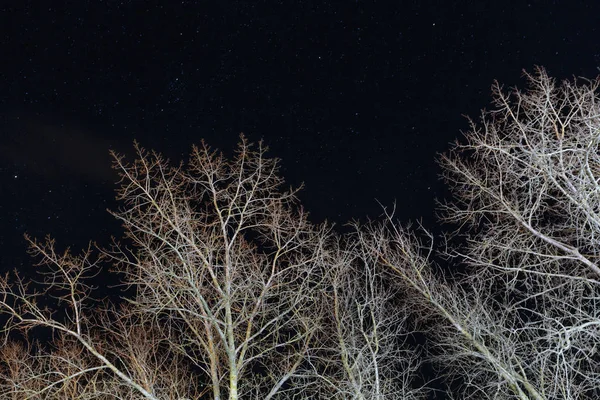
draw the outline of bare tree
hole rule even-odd
[[[0,360],[0,394],[1,398],[30,399],[98,399],[131,398],[171,399],[182,398],[178,393],[194,393],[198,384],[178,354],[167,354],[168,337],[158,336],[154,321],[146,319],[122,306],[117,313],[114,308],[105,308],[90,296],[92,289],[88,281],[97,272],[89,249],[81,256],[72,256],[67,249],[63,255],[56,254],[54,242],[48,238],[44,244],[30,239],[31,253],[42,257],[39,266],[49,267],[40,271],[42,278],[37,285],[43,289],[34,291],[16,274],[16,282],[9,282],[7,275],[0,280],[0,308],[9,318],[4,328],[5,339]],[[30,340],[30,331],[44,329],[52,333],[52,340],[46,344]],[[21,333],[20,337],[15,338],[15,333]]]
[[[399,399],[417,399],[424,395],[422,388],[413,388],[418,365],[418,352],[406,344],[409,332],[406,321],[408,314],[397,285],[393,285],[394,278],[378,265],[376,257],[360,240],[358,235],[354,234],[327,246],[329,273],[331,288],[328,294],[328,319],[333,322],[329,327],[330,331],[323,345],[328,351],[319,353],[315,358],[322,363],[325,356],[327,370],[319,375],[334,389],[327,398],[368,400]],[[353,223],[357,230],[359,223]]]
[[[93,262],[91,248],[79,256],[57,253],[52,239],[42,243],[29,239],[33,255],[40,258],[41,291],[30,290],[22,278],[0,280],[0,310],[9,316],[0,379],[0,394],[6,398],[139,399],[161,399],[324,398],[382,399],[418,393],[409,389],[414,372],[413,357],[397,350],[402,341],[404,314],[394,308],[396,292],[385,289],[383,276],[374,269],[374,261],[350,239],[342,241],[327,224],[311,225],[297,201],[294,190],[282,191],[277,160],[265,158],[262,143],[256,149],[243,138],[232,161],[205,146],[194,147],[188,165],[172,166],[157,153],[148,153],[135,144],[138,159],[128,165],[122,156],[113,154],[121,179],[118,197],[125,206],[112,214],[122,222],[131,248],[116,242],[108,249],[99,249],[99,257]],[[135,294],[121,307],[93,300],[92,280],[102,263],[110,262]],[[33,349],[26,339],[31,329],[47,329],[54,337],[49,346]],[[14,332],[21,332],[26,344],[20,346],[9,338]]]
[[[525,93],[515,90],[505,95],[498,84],[494,85],[494,110],[483,113],[480,126],[471,121],[471,130],[465,134],[466,144],[457,143],[449,154],[441,157],[445,180],[453,190],[453,200],[442,205],[442,220],[460,225],[455,233],[467,243],[442,252],[445,256],[462,261],[464,269],[463,277],[450,283],[436,276],[419,250],[422,246],[413,234],[394,224],[389,214],[387,223],[362,228],[361,235],[372,251],[379,254],[381,263],[393,270],[414,293],[421,315],[444,317],[435,326],[433,338],[440,344],[436,358],[446,365],[456,384],[463,383],[459,398],[528,399],[568,399],[597,398],[600,394],[600,307],[600,287],[598,257],[600,230],[600,103],[596,91],[599,81],[556,84],[540,67],[534,75],[526,74],[530,87]]]
[[[520,372],[514,384],[520,386],[530,398],[594,398],[600,395],[600,366],[597,347],[600,343],[600,269],[598,265],[600,224],[600,104],[597,89],[600,81],[562,82],[559,86],[539,67],[535,74],[526,74],[530,86],[525,93],[515,90],[505,95],[497,83],[494,87],[494,110],[483,114],[481,128],[473,124],[466,136],[468,143],[456,145],[449,155],[442,157],[441,162],[454,195],[454,201],[442,208],[445,221],[466,224],[467,244],[463,250],[449,252],[470,266],[467,282],[476,289],[474,296],[490,315],[473,325],[481,330],[482,339],[495,342],[495,351],[507,368]]]
[[[165,161],[157,153],[149,157],[138,147],[139,159],[133,165],[125,165],[120,157],[115,156],[123,178],[119,198],[125,201],[127,207],[114,215],[124,222],[128,237],[138,245],[138,254],[113,254],[127,276],[126,280],[137,285],[136,307],[142,312],[155,314],[167,320],[166,326],[181,326],[182,333],[178,341],[171,343],[173,350],[185,355],[210,378],[210,385],[214,399],[264,395],[267,400],[285,389],[293,379],[296,392],[306,383],[304,368],[305,354],[319,333],[320,313],[317,295],[323,278],[319,268],[320,254],[329,227],[309,225],[301,209],[296,213],[292,208],[296,200],[293,191],[278,193],[283,180],[277,176],[277,162],[263,157],[265,149],[252,150],[243,138],[235,160],[230,162],[204,145],[193,149],[187,174],[182,172],[182,166],[166,168]]]

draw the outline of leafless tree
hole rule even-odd
[[[133,165],[125,165],[120,157],[115,156],[124,180],[119,196],[127,206],[114,216],[123,221],[129,237],[140,249],[136,255],[115,252],[113,256],[127,276],[126,280],[138,286],[135,305],[141,312],[154,314],[166,320],[166,326],[180,326],[182,333],[177,342],[171,342],[172,350],[183,354],[208,376],[213,397],[234,399],[262,395],[268,399],[285,390],[293,382],[293,391],[311,383],[304,369],[305,355],[318,334],[321,315],[317,296],[323,278],[319,263],[323,242],[330,228],[310,225],[301,209],[297,213],[292,207],[296,201],[293,191],[278,193],[283,180],[277,176],[277,162],[264,158],[264,148],[253,151],[243,139],[234,161],[230,162],[204,145],[193,149],[188,172],[182,173],[183,166],[166,168],[166,162],[157,153],[149,157],[139,148],[139,159]]]
[[[292,190],[283,191],[277,160],[265,158],[262,144],[256,149],[243,138],[232,161],[204,145],[194,147],[188,165],[171,166],[160,154],[147,152],[136,145],[137,159],[129,165],[121,155],[113,154],[121,179],[118,197],[125,205],[112,214],[122,222],[131,248],[116,242],[108,249],[101,249],[94,261],[91,247],[80,256],[57,253],[52,239],[42,243],[29,238],[33,255],[40,258],[41,290],[32,291],[20,276],[0,280],[0,310],[10,318],[5,328],[4,362],[0,367],[0,394],[6,398],[147,399],[338,398],[376,399],[393,398],[400,393],[415,393],[408,388],[414,372],[413,356],[399,361],[404,313],[393,308],[395,292],[384,290],[382,275],[374,270],[374,262],[349,240],[346,246],[327,224],[316,225],[309,223]],[[91,282],[101,264],[111,263],[135,295],[121,307],[94,300]],[[47,347],[26,340],[31,329],[47,329],[55,337]],[[25,344],[19,345],[8,336],[21,331]]]
[[[394,278],[378,265],[376,257],[360,240],[357,234],[343,238],[343,242],[329,243],[327,249],[328,281],[331,285],[327,301],[328,319],[333,322],[329,327],[330,331],[325,337],[329,339],[322,344],[328,351],[320,351],[313,361],[326,361],[327,370],[320,374],[334,390],[326,397],[334,399],[380,400],[389,399],[413,399],[422,398],[424,391],[420,388],[413,388],[418,364],[418,352],[406,344],[408,332],[406,321],[408,314],[397,286],[392,283]],[[355,222],[354,227],[358,228],[359,224]]]
[[[34,291],[16,274],[17,282],[9,282],[7,275],[0,280],[1,308],[10,317],[4,328],[5,339],[0,360],[0,394],[1,398],[28,399],[81,399],[148,398],[175,399],[184,398],[179,393],[196,394],[197,381],[189,372],[179,355],[167,353],[169,336],[159,335],[155,322],[142,314],[128,312],[128,307],[121,307],[117,313],[114,308],[105,308],[89,296],[93,289],[85,282],[95,273],[95,262],[90,262],[90,248],[80,257],[71,255],[68,250],[62,255],[56,254],[54,241],[48,239],[43,244],[30,239],[32,253],[41,257],[40,266],[50,267],[40,270],[43,280],[38,282],[42,290]],[[29,331],[41,328],[52,333],[52,340],[45,344],[30,339]],[[15,340],[14,333],[21,333],[20,340]]]
[[[465,224],[467,244],[464,249],[450,253],[470,266],[467,282],[475,289],[474,296],[480,306],[490,311],[473,327],[479,329],[482,340],[494,343],[494,352],[508,371],[514,370],[513,393],[523,392],[530,398],[596,398],[600,393],[600,361],[597,350],[600,340],[600,269],[598,265],[598,240],[600,232],[600,102],[597,92],[599,81],[566,81],[558,84],[539,67],[534,74],[526,74],[530,88],[524,93],[517,90],[505,95],[498,84],[494,85],[494,110],[483,114],[481,127],[474,124],[466,136],[468,144],[457,144],[449,155],[442,157],[441,162],[454,195],[454,201],[443,207],[443,220]]]
[[[441,206],[441,220],[459,225],[454,234],[467,243],[442,252],[445,256],[463,263],[464,271],[449,282],[436,276],[419,249],[424,248],[414,234],[393,223],[390,214],[386,222],[362,228],[361,235],[371,249],[380,255],[382,263],[395,272],[414,293],[421,315],[438,318],[432,337],[438,345],[437,358],[462,385],[459,398],[526,399],[591,399],[600,397],[600,307],[600,287],[598,257],[600,230],[600,106],[597,94],[598,81],[564,82],[558,86],[540,67],[535,74],[526,74],[530,87],[526,92],[515,90],[505,95],[497,82],[494,86],[494,110],[482,113],[481,124],[472,123],[464,144],[456,143],[451,152],[441,158],[445,179],[453,191],[453,199]]]

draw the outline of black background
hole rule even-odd
[[[120,226],[104,209],[117,207],[113,192],[117,178],[110,166],[109,148],[131,156],[133,139],[179,162],[203,137],[209,144],[230,154],[242,130],[251,141],[264,139],[272,156],[282,158],[282,173],[289,185],[307,184],[300,198],[316,223],[327,219],[341,225],[353,218],[377,217],[382,211],[377,201],[388,206],[397,201],[397,216],[402,222],[422,218],[427,228],[438,229],[433,216],[434,198],[444,196],[435,157],[468,126],[463,114],[477,118],[481,109],[490,105],[490,88],[494,78],[507,86],[523,86],[522,69],[533,70],[534,65],[544,66],[551,76],[561,79],[577,76],[596,77],[600,63],[600,40],[596,2],[504,1],[217,1],[53,1],[2,2],[0,26],[0,270],[30,270],[23,233],[40,238],[49,232],[62,248],[71,244],[75,250],[85,247],[90,239],[106,245],[111,235],[122,236]]]

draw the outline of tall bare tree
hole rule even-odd
[[[441,162],[454,195],[454,201],[443,208],[444,221],[466,223],[467,243],[464,249],[450,253],[469,265],[471,276],[467,279],[479,304],[490,311],[478,324],[481,340],[496,343],[494,351],[507,370],[514,371],[513,393],[524,392],[530,398],[597,398],[600,394],[600,359],[596,348],[600,343],[600,269],[598,264],[600,224],[600,99],[596,91],[600,81],[582,80],[557,84],[541,67],[533,74],[525,74],[530,85],[526,92],[515,90],[505,95],[498,84],[494,85],[494,110],[483,114],[481,126],[473,125],[466,135],[468,144],[458,144]]]
[[[416,293],[425,315],[442,317],[445,322],[436,324],[433,337],[441,347],[437,358],[447,366],[457,385],[462,383],[459,398],[528,399],[591,399],[600,397],[600,269],[598,265],[600,228],[600,100],[597,94],[598,81],[564,82],[558,86],[540,67],[535,74],[526,74],[529,84],[527,92],[515,90],[506,95],[496,82],[494,86],[494,110],[483,112],[480,125],[471,121],[471,130],[465,134],[466,143],[456,143],[450,153],[440,157],[445,179],[452,189],[453,199],[441,206],[441,220],[460,225],[454,234],[461,237],[466,244],[443,251],[444,256],[462,261],[464,272],[461,279],[450,282],[437,277],[418,250],[421,246],[416,238],[389,220],[374,227],[363,228],[362,235],[373,251],[379,253],[383,264],[394,271]]]
[[[406,309],[406,302],[401,302],[403,295],[393,282],[395,278],[379,266],[376,255],[360,241],[360,236],[355,233],[335,243],[330,243],[327,247],[328,281],[331,285],[327,301],[328,306],[329,334],[324,336],[330,340],[323,341],[323,348],[328,350],[319,354],[315,359],[322,362],[326,358],[327,369],[321,375],[334,389],[327,398],[364,400],[405,399],[410,400],[424,397],[424,389],[413,386],[419,365],[418,352],[406,344],[409,332],[406,320],[409,313]],[[359,223],[354,223],[355,230],[359,227]]]
[[[296,201],[293,191],[279,193],[282,181],[277,174],[277,162],[264,158],[264,149],[253,150],[243,138],[236,157],[230,162],[204,145],[193,150],[188,171],[182,174],[182,166],[166,168],[166,161],[156,154],[148,157],[138,148],[139,158],[133,165],[126,165],[116,157],[124,182],[118,197],[126,202],[126,208],[114,215],[124,222],[129,238],[137,244],[139,253],[116,256],[129,282],[135,282],[138,288],[135,304],[140,311],[153,313],[166,319],[166,326],[182,326],[179,341],[172,343],[173,350],[185,355],[209,376],[213,397],[234,399],[262,395],[267,399],[285,390],[292,379],[295,392],[303,385],[305,355],[318,334],[321,315],[317,296],[323,278],[320,268],[320,255],[329,227],[310,225],[301,209],[297,213],[292,207]]]

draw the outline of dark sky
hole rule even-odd
[[[263,138],[274,156],[282,159],[284,177],[290,185],[307,184],[301,199],[315,221],[329,220],[341,224],[353,218],[377,217],[381,211],[376,199],[387,206],[398,201],[397,216],[404,221],[420,218],[433,229],[433,199],[443,195],[434,158],[468,126],[462,114],[477,117],[480,109],[490,105],[490,86],[495,78],[507,86],[523,86],[522,69],[532,70],[534,65],[543,65],[552,76],[562,79],[577,76],[596,77],[600,63],[600,31],[597,27],[600,8],[592,1],[362,1],[138,1],[2,1],[0,4],[0,271],[28,263],[22,233],[40,237],[50,232],[61,246],[84,247],[90,239],[105,245],[111,235],[121,236],[120,227],[104,209],[115,208],[114,192],[116,176],[110,167],[109,148],[131,155],[133,139],[179,162],[202,137],[214,147],[231,151],[242,131],[253,141]]]

